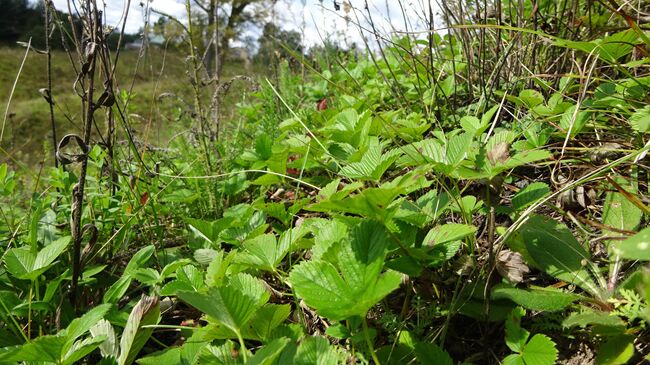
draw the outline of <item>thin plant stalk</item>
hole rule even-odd
[[[10,93],[8,99],[3,120],[2,126],[0,132],[0,142],[2,142],[4,134],[6,123],[9,113],[11,102],[16,89],[17,84],[21,74],[28,55],[31,48],[31,37],[27,44],[25,53],[23,58],[19,69],[15,79]]]
[[[77,309],[79,303],[78,292],[78,282],[80,274],[80,263],[82,232],[81,221],[83,208],[84,192],[88,163],[88,159],[86,155],[81,162],[81,169],[79,175],[78,183],[73,187],[73,196],[71,212],[71,228],[73,247],[72,281],[70,295],[70,299],[75,309]],[[83,107],[85,108],[84,113],[84,129],[83,142],[87,147],[90,142],[90,138],[94,115],[95,107],[93,103],[95,80],[95,76],[96,54],[97,48],[86,55],[89,59],[87,71],[84,76],[88,78],[84,83],[86,87],[85,91]],[[85,4],[85,10],[88,14],[87,21],[87,32],[88,44],[98,42],[97,35],[97,31],[101,32],[101,28],[98,24],[99,19],[95,5],[91,0],[87,0]],[[89,49],[94,48],[89,45]]]
[[[45,47],[45,51],[47,58],[47,87],[46,94],[49,98],[45,98],[49,105],[50,120],[51,126],[53,147],[53,154],[54,166],[58,168],[58,161],[56,157],[57,149],[57,140],[58,142],[55,117],[54,112],[54,102],[52,98],[52,82],[51,59],[52,59],[50,43],[50,30],[49,26],[50,22],[50,0],[44,0],[44,13]]]
[[[366,317],[364,316],[362,323],[364,336],[367,345],[371,356],[373,360],[376,365],[380,365],[381,364],[377,356],[371,339],[370,338],[368,326]]]

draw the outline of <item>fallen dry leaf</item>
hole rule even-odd
[[[513,283],[517,283],[522,282],[524,273],[530,272],[528,266],[524,263],[522,255],[520,253],[505,249],[499,252],[497,257],[496,268],[500,275]]]
[[[506,142],[500,142],[493,147],[487,154],[488,160],[494,165],[503,163],[508,160],[510,156],[509,151],[510,145]]]

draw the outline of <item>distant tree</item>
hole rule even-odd
[[[158,36],[162,36],[167,43],[174,48],[178,48],[182,43],[186,41],[187,35],[181,25],[180,26],[177,22],[171,21],[166,17],[160,17],[151,27],[151,34]]]
[[[296,63],[295,56],[303,54],[302,38],[300,33],[296,31],[290,31],[281,29],[273,23],[269,22],[264,25],[263,32],[258,41],[259,46],[259,50],[254,60],[259,63],[270,64],[275,60],[282,59],[286,59],[294,62],[289,63]]]
[[[345,55],[345,51],[340,45],[340,44],[330,39],[324,39],[322,44],[312,46],[308,52],[308,58],[314,62],[316,67],[317,66],[323,69],[327,69],[333,64],[335,60]]]
[[[0,0],[0,45],[15,46],[18,41],[26,42],[30,40],[33,47],[42,49],[45,45],[45,5],[43,1],[32,2],[27,0]],[[49,28],[58,30],[52,34],[52,39],[50,43],[51,48],[63,48],[61,33],[62,31],[64,40],[70,32],[71,26],[67,15],[57,10],[56,12],[50,11],[50,24]],[[79,32],[81,29],[81,23],[77,17],[73,15],[73,21]],[[60,21],[56,27],[52,25],[56,20]]]
[[[21,38],[21,36],[29,29],[28,25],[33,23],[30,18],[35,17],[37,21],[39,19],[38,15],[30,5],[27,0],[0,0],[0,43],[7,45],[12,45]]]
[[[108,35],[106,41],[109,49],[116,50],[120,41],[120,34],[117,32],[113,32]],[[131,43],[136,42],[141,39],[141,34],[124,34],[121,38],[121,46],[123,47],[127,44]]]
[[[258,24],[264,21],[277,0],[192,0],[197,8],[201,10],[201,17],[205,25],[204,42],[206,49],[205,67],[211,75],[220,75],[229,50],[231,41],[239,38],[245,26],[251,24]]]

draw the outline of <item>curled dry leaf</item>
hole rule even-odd
[[[510,145],[506,142],[500,142],[493,147],[487,154],[488,160],[494,165],[501,164],[508,160],[510,156],[509,151]]]
[[[453,267],[453,271],[457,274],[462,276],[466,276],[471,274],[471,273],[474,268],[474,262],[469,255],[462,255],[454,262]]]
[[[592,205],[596,198],[596,194],[595,190],[591,189],[585,189],[582,185],[574,189],[565,191],[557,196],[556,205],[561,208],[567,211],[576,211],[587,208]]]
[[[164,313],[170,310],[175,306],[175,302],[176,302],[175,298],[170,297],[166,297],[160,300],[160,309],[161,313]]]
[[[54,105],[54,102],[51,96],[51,93],[49,89],[47,88],[41,88],[38,90],[42,97],[50,104]]]
[[[159,298],[157,296],[153,296],[143,295],[140,301],[136,305],[133,310],[133,311],[137,316],[142,318],[148,315],[156,306],[159,302]]]
[[[270,285],[267,281],[263,280],[261,282],[266,290],[273,298],[278,299],[283,297],[284,295],[283,293],[277,290]]]
[[[530,270],[524,262],[521,254],[507,249],[499,252],[497,256],[496,268],[500,275],[505,278],[514,283],[522,282],[524,273],[530,272]]]
[[[67,134],[60,140],[56,150],[56,156],[60,163],[64,165],[82,162],[86,158],[90,148],[84,141],[81,137],[75,134]],[[64,149],[71,141],[75,142],[81,151],[76,153],[66,153]]]
[[[95,104],[97,108],[98,107],[104,106],[105,107],[111,107],[115,102],[115,97],[112,91],[108,89],[107,88],[100,96]]]
[[[285,191],[285,189],[281,188],[279,188],[270,196],[270,200],[276,201],[280,201],[281,200],[281,196]]]
[[[589,157],[592,162],[596,164],[600,164],[604,162],[608,159],[612,159],[617,157],[620,153],[622,146],[617,143],[605,143],[600,146],[589,150]]]

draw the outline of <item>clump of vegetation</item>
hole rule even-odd
[[[97,13],[87,13],[75,61],[82,130],[62,137],[52,149],[59,165],[43,169],[27,183],[5,163],[0,169],[2,254],[0,277],[0,363],[201,364],[484,364],[623,364],[650,361],[650,308],[648,161],[650,123],[648,59],[649,35],[639,20],[645,10],[611,2],[566,1],[512,2],[441,4],[449,33],[434,32],[433,10],[425,21],[428,30],[389,37],[376,31],[370,34],[381,47],[361,53],[338,50],[308,61],[294,45],[283,48],[272,77],[208,75],[199,50],[201,31],[190,24],[177,51],[188,51],[185,95],[163,93],[154,103],[172,102],[179,131],[161,148],[132,134],[132,96],[116,87],[112,66],[121,67],[105,42]],[[237,105],[236,116],[224,117],[225,101],[235,84],[251,95]],[[268,25],[267,33],[282,34]]]

